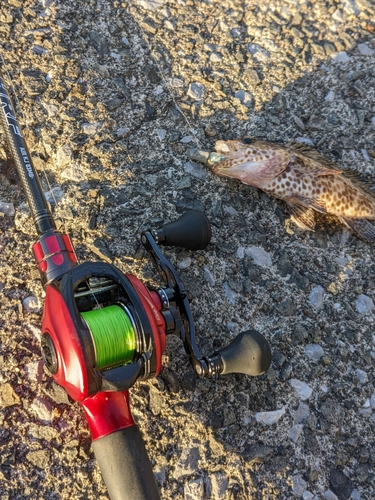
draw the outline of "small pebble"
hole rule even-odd
[[[296,142],[303,143],[312,146],[314,146],[314,142],[311,139],[303,137],[298,137],[294,140],[296,140]]]
[[[61,147],[57,150],[56,162],[58,167],[63,167],[67,165],[72,161],[73,157],[73,153],[71,148],[68,143]]]
[[[292,485],[293,493],[297,496],[301,496],[304,491],[305,491],[307,484],[307,482],[303,479],[301,475],[296,475],[292,477]]]
[[[298,127],[302,130],[306,129],[305,128],[305,126],[301,119],[296,115],[293,116],[294,121]]]
[[[330,90],[326,96],[325,99],[325,101],[330,102],[330,103],[334,101],[335,97],[335,92],[332,90]]]
[[[324,500],[339,500],[337,496],[330,490],[328,490],[324,492],[323,496]]]
[[[187,155],[191,160],[206,164],[210,154],[209,152],[195,148],[190,148],[192,149],[188,149],[186,153]]]
[[[255,418],[258,423],[262,423],[266,425],[272,425],[278,422],[280,419],[285,413],[285,407],[283,407],[279,410],[264,412],[259,412],[255,414]]]
[[[192,141],[193,140],[192,136],[188,135],[189,136],[185,136],[179,141],[182,143],[188,143]]]
[[[192,261],[190,257],[188,257],[180,261],[178,265],[180,269],[186,269],[191,266]]]
[[[368,374],[364,371],[360,369],[357,369],[356,372],[355,371],[357,377],[361,384],[364,384],[368,382]]]
[[[156,129],[156,133],[160,141],[163,141],[165,139],[167,131],[164,129]]]
[[[53,409],[51,404],[46,398],[40,397],[36,397],[30,407],[35,413],[41,421],[50,423],[51,421],[52,423],[53,415]]]
[[[205,87],[202,83],[198,82],[194,82],[189,85],[187,93],[188,97],[189,97],[195,100],[199,101],[203,99],[205,91]]]
[[[80,182],[84,180],[85,178],[84,172],[82,168],[78,162],[76,161],[71,162],[68,167],[61,172],[61,178],[70,180],[76,182]]]
[[[250,43],[249,46],[249,51],[252,55],[255,61],[259,62],[260,63],[267,63],[270,57],[270,53],[265,49],[258,44],[254,43]]]
[[[10,217],[14,216],[15,212],[15,209],[13,203],[7,202],[0,202],[0,212]]]
[[[364,159],[366,160],[364,161],[371,162],[371,160],[367,150],[365,149],[361,149],[362,154]]]
[[[222,62],[223,57],[221,56],[223,55],[213,52],[211,54],[209,59],[211,63],[218,63]]]
[[[29,296],[23,300],[23,306],[25,310],[27,313],[38,312],[40,308],[40,305],[37,297],[33,296]]]
[[[343,19],[343,14],[341,10],[337,9],[336,9],[334,13],[332,14],[332,18],[336,21],[341,22],[345,19]]]
[[[270,254],[260,247],[251,246],[244,249],[244,254],[253,258],[255,264],[258,265],[262,267],[268,267],[272,266],[272,260]]]
[[[367,295],[361,294],[355,302],[355,306],[358,313],[360,314],[364,314],[372,310],[374,306],[373,300],[369,297]]]
[[[184,164],[184,168],[186,172],[196,178],[201,179],[199,180],[204,180],[207,178],[208,174],[206,170],[205,170],[199,165],[193,162],[187,162]]]
[[[306,400],[310,397],[312,393],[312,389],[304,382],[297,379],[291,379],[289,382],[296,391],[299,396],[302,400]]]
[[[57,204],[63,197],[65,193],[64,192],[59,186],[55,187],[51,190],[44,193],[47,202],[53,205]]]
[[[289,438],[295,443],[297,442],[301,435],[302,434],[303,426],[302,424],[297,424],[290,428],[288,435]]]
[[[336,63],[345,63],[349,62],[351,58],[349,56],[346,51],[341,51],[332,56],[333,62]]]
[[[221,471],[219,471],[212,474],[210,474],[208,478],[209,480],[207,486],[208,486],[207,491],[209,498],[212,498],[212,500],[220,500],[224,499],[228,486],[228,475]]]
[[[211,287],[215,286],[215,280],[212,274],[208,268],[206,267],[203,268],[205,277],[208,283]]]
[[[101,122],[97,122],[93,123],[83,123],[81,126],[83,133],[90,136],[94,135],[100,131],[103,125],[103,123]]]
[[[224,206],[223,208],[224,212],[228,213],[229,215],[236,216],[238,215],[238,213],[234,208],[230,206],[228,207],[229,206]]]
[[[130,130],[126,127],[120,127],[118,130],[117,128],[116,135],[119,139],[120,138],[124,137],[129,131]]]
[[[318,310],[322,308],[323,304],[323,298],[325,290],[324,289],[321,285],[316,285],[312,290],[309,296],[309,301],[313,307],[314,306]]]
[[[41,360],[37,361],[33,361],[29,363],[26,364],[24,368],[29,379],[33,382],[40,383],[42,379],[43,373],[43,362],[44,361]]]
[[[184,500],[199,500],[203,498],[204,494],[204,485],[203,478],[199,478],[184,484]]]
[[[223,286],[226,298],[227,298],[230,303],[235,304],[237,296],[237,294],[232,290],[228,284],[229,283],[223,283]]]
[[[357,45],[359,52],[363,55],[372,55],[374,54],[374,50],[369,47],[368,44],[364,43],[361,43]]]
[[[313,500],[314,496],[312,493],[307,490],[305,490],[302,495],[302,500]]]
[[[320,345],[316,344],[307,344],[305,347],[305,352],[308,358],[314,360],[319,360],[324,354],[323,348]]]
[[[21,403],[21,399],[20,398],[9,383],[5,383],[0,386],[0,403],[2,408],[11,407],[9,406],[17,405]]]
[[[236,254],[239,259],[243,259],[245,254],[244,253],[244,247],[239,247],[236,252]]]
[[[247,107],[251,107],[251,106],[253,102],[253,98],[251,94],[243,90],[239,90],[234,94],[235,98],[237,98]]]

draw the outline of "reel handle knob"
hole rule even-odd
[[[248,330],[239,334],[230,344],[216,352],[215,354],[220,356],[222,361],[223,367],[221,374],[236,373],[241,373],[252,376],[257,376],[266,372],[270,366],[271,360],[271,349],[265,337],[256,330]]]
[[[167,246],[179,246],[188,250],[201,250],[207,247],[211,239],[211,226],[206,216],[203,212],[196,210],[191,210],[186,212],[176,220],[163,226],[160,230],[156,232],[155,237],[157,243]]]

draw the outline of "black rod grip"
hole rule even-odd
[[[0,124],[3,128],[7,143],[17,170],[23,189],[27,199],[38,234],[39,235],[44,234],[56,228],[42,189],[38,175],[33,165],[29,151],[22,135],[14,113],[13,107],[8,94],[3,80],[0,73]]]
[[[111,500],[160,500],[160,496],[152,468],[139,427],[134,425],[109,434],[94,441],[92,445],[105,483]]]

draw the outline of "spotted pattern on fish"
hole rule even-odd
[[[312,210],[337,216],[341,222],[365,239],[375,241],[375,227],[367,221],[375,219],[375,196],[358,183],[348,177],[331,162],[316,151],[300,146],[287,147],[263,141],[258,141],[247,138],[246,141],[237,140],[233,141],[217,141],[215,146],[216,152],[212,160],[214,173],[223,176],[237,178],[246,184],[259,188],[268,194],[286,202],[296,223],[304,229],[313,230],[315,226],[315,218]]]

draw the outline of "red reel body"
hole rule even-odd
[[[88,421],[92,436],[94,440],[134,424],[129,405],[129,397],[128,390],[137,378],[145,379],[156,376],[160,373],[162,356],[166,345],[166,325],[162,312],[163,306],[162,301],[157,292],[153,290],[149,291],[139,279],[132,275],[124,275],[114,267],[104,263],[86,263],[76,267],[66,274],[61,282],[53,282],[47,285],[42,326],[42,350],[45,363],[57,383],[65,388],[71,398],[81,403]],[[96,300],[102,296],[104,303],[121,299],[132,314],[132,318],[142,331],[141,352],[137,352],[134,361],[124,366],[118,366],[102,371],[97,369],[95,359],[95,348],[89,329],[80,316],[81,305],[75,296],[83,283],[87,283],[93,278],[110,279],[113,287],[110,294],[102,292],[100,286],[93,291]]]

